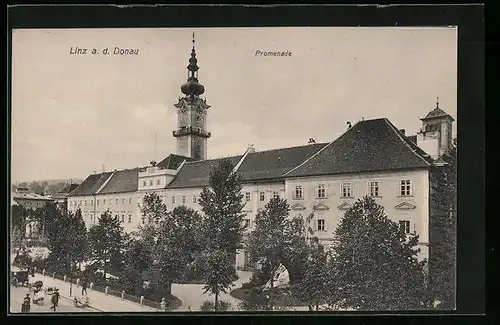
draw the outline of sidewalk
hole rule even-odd
[[[156,309],[143,305],[116,297],[112,295],[107,295],[98,291],[87,289],[90,302],[90,307],[99,311],[106,312],[156,312]],[[70,283],[37,273],[34,279],[43,281],[44,287],[54,287],[58,288],[62,298],[73,300],[74,296],[79,297],[81,293],[81,286],[77,287],[76,284],[72,284],[72,297],[69,295]]]

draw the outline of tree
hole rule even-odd
[[[407,236],[399,227],[397,223],[391,220],[386,216],[382,207],[371,198],[365,197],[356,202],[345,214],[335,232],[334,260],[332,273],[336,273],[337,292],[341,301],[340,306],[362,310],[405,310],[422,308],[422,303],[425,299],[425,287],[423,267],[426,261],[420,262],[416,259],[419,250],[414,248],[418,243],[418,235]]]
[[[101,215],[98,223],[90,228],[89,232],[90,252],[90,256],[96,267],[102,268],[104,279],[106,279],[106,275],[109,271],[117,273],[121,271],[123,264],[123,256],[124,236],[123,229],[117,217],[114,217],[107,211]]]
[[[208,293],[215,295],[214,304],[215,311],[219,309],[219,297],[221,293],[227,293],[229,289],[233,284],[235,272],[232,255],[227,250],[221,249],[217,249],[213,250],[206,250],[201,257],[204,271],[203,278],[205,283],[204,288],[204,293]]]
[[[215,309],[218,305],[218,297],[220,292],[224,292],[231,286],[236,274],[235,267],[236,251],[243,248],[243,235],[245,228],[243,221],[244,213],[242,213],[243,206],[242,181],[240,174],[233,172],[234,166],[228,159],[223,159],[220,163],[210,174],[209,181],[210,187],[206,187],[202,190],[199,203],[204,214],[202,229],[203,246],[204,250],[202,257],[205,273],[205,291],[215,295]]]
[[[455,144],[447,155],[440,157],[444,164],[435,169],[431,174],[431,203],[430,226],[429,263],[429,286],[432,299],[440,301],[438,308],[442,309],[451,310],[456,307],[456,290],[455,286],[456,258],[456,194],[457,189],[456,158],[456,140]]]
[[[13,205],[11,211],[11,223],[12,227],[11,231],[14,236],[19,240],[19,248],[21,248],[23,240],[25,236],[25,230],[27,225],[28,215],[28,210],[20,205]]]
[[[71,241],[73,243],[70,250],[71,262],[78,263],[78,269],[81,270],[81,264],[87,259],[89,251],[88,233],[80,209],[79,209],[73,214],[69,214],[70,222],[70,226],[68,230],[68,234]]]
[[[329,267],[328,254],[321,245],[316,245],[311,248],[309,256],[306,262],[304,275],[301,280],[301,281],[296,284],[296,290],[301,301],[308,302],[310,306],[315,306],[317,312],[319,309],[319,305],[325,303],[330,300],[329,297],[334,287],[333,280]]]
[[[283,263],[289,272],[290,282],[292,285],[300,282],[305,274],[307,261],[310,253],[311,243],[315,243],[319,240],[314,236],[314,232],[310,226],[310,222],[315,214],[311,214],[305,218],[298,216],[291,218],[286,229],[286,233],[288,248],[285,252],[284,261]]]
[[[174,281],[179,281],[183,279],[186,272],[187,267],[193,263],[200,249],[196,240],[197,236],[196,232],[197,228],[201,221],[201,217],[197,212],[184,206],[180,206],[175,208],[171,213],[168,213],[160,225],[157,243],[152,254],[158,262],[156,276],[156,282],[159,286],[159,291],[170,297],[171,291],[171,286]]]
[[[43,228],[48,240],[48,244],[50,251],[48,259],[48,264],[59,271],[62,271],[71,274],[76,270],[76,263],[80,264],[85,260],[88,247],[87,232],[80,210],[77,210],[75,213],[61,210],[57,208],[56,204],[48,204],[38,212],[39,217],[43,215],[44,224]]]
[[[289,243],[286,232],[289,222],[288,218],[290,209],[286,199],[276,198],[272,198],[266,205],[264,209],[255,216],[255,229],[250,233],[247,248],[250,258],[252,262],[258,262],[262,267],[263,265],[271,270],[270,282],[271,290],[274,286],[274,278],[272,274],[283,262]]]
[[[146,242],[134,234],[128,237],[125,244],[124,259],[124,267],[121,273],[120,272],[119,282],[122,289],[133,294],[138,294],[141,288],[143,272],[149,269],[153,262],[151,254],[151,247],[146,247]]]
[[[186,270],[193,264],[201,249],[198,241],[201,216],[194,210],[184,206],[176,207],[172,212],[168,212],[166,206],[156,193],[149,193],[143,198],[142,210],[144,223],[140,227],[135,244],[136,251],[148,256],[146,260],[150,263],[133,264],[140,269],[134,270],[130,267],[126,269],[130,274],[141,275],[146,272],[152,285],[156,287],[156,292],[170,296],[171,292],[171,286],[174,281],[182,281],[186,274]],[[129,254],[135,252],[130,250]]]

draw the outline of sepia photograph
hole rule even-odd
[[[11,314],[228,312],[251,313],[286,311],[296,313],[326,312],[449,311],[456,310],[457,133],[458,26],[440,27],[390,27],[67,28],[12,29],[10,200],[10,246],[9,305]]]

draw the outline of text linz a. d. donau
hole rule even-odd
[[[69,53],[73,55],[100,54],[109,55],[107,54],[120,55],[138,55],[139,53],[139,49],[125,49],[118,47],[114,47],[113,51],[110,51],[109,48],[105,48],[101,51],[97,49],[93,48],[91,51],[87,48],[75,47],[71,47],[69,51]]]

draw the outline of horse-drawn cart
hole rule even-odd
[[[18,269],[16,270],[12,270],[11,273],[11,284],[12,284],[17,287],[18,285],[22,285],[27,286],[29,282],[29,274],[28,270],[24,270]]]

